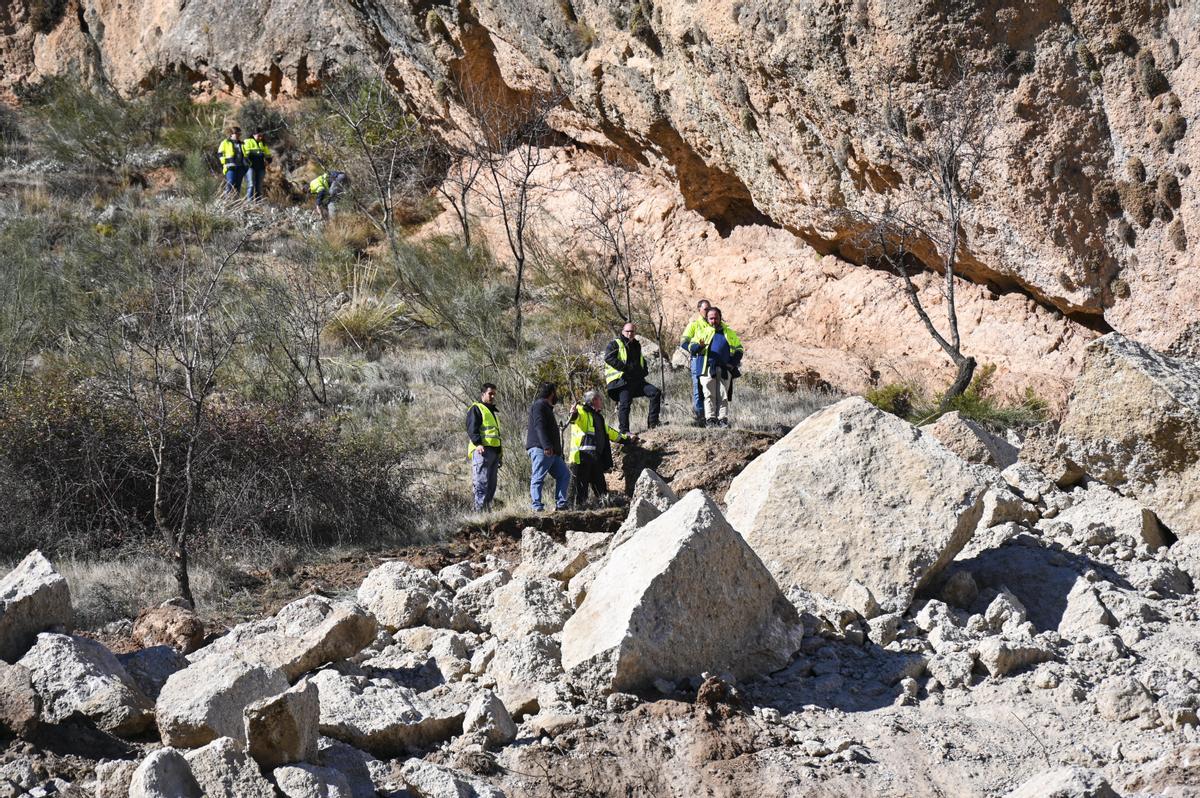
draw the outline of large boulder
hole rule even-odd
[[[860,397],[851,397],[811,415],[735,477],[726,496],[727,517],[784,587],[795,585],[836,598],[854,580],[868,588],[885,611],[904,611],[916,590],[929,583],[965,547],[982,515],[983,498],[995,475],[983,467],[971,466],[918,428],[877,408]]]
[[[1166,356],[1115,332],[1091,342],[1086,349],[1083,368],[1075,383],[1060,429],[1055,454],[1077,465],[1080,471],[1118,489],[1121,493],[1135,498],[1155,513],[1178,538],[1200,532],[1200,361]]]
[[[382,564],[371,571],[363,581],[357,593],[358,602],[368,609],[389,632],[418,625],[434,595],[441,589],[441,584],[436,575],[426,569],[417,568],[403,561],[391,561]]]
[[[401,776],[410,793],[418,798],[505,798],[505,793],[499,789],[459,771],[412,757],[405,763],[401,770]]]
[[[203,798],[204,794],[193,776],[187,761],[180,752],[169,746],[150,752],[133,773],[129,786],[128,798]]]
[[[553,637],[535,633],[523,637],[504,641],[495,647],[495,652],[487,667],[487,672],[495,682],[495,692],[514,717],[519,717],[539,710],[543,704],[552,704],[558,695],[558,684],[564,675],[562,666],[560,645]]]
[[[211,657],[225,658],[232,655],[282,670],[290,682],[323,664],[349,658],[367,646],[374,640],[378,627],[376,620],[356,605],[331,600],[320,596],[308,596],[284,606],[273,618],[241,624],[211,644],[193,653],[188,659],[194,664]]]
[[[502,639],[524,637],[532,633],[553,634],[561,630],[573,611],[565,590],[561,583],[551,578],[529,578],[517,577],[495,591],[492,605],[487,616],[492,633]]]
[[[782,668],[798,647],[802,633],[799,617],[757,555],[725,520],[714,503],[700,491],[693,491],[615,550],[592,583],[581,606],[562,629],[562,666],[586,689],[593,692],[633,691],[652,685],[656,679],[678,680],[701,675],[703,671],[729,671],[741,677]]]
[[[353,791],[345,775],[336,769],[308,764],[298,764],[277,768],[273,774],[280,792],[287,798],[353,798]]]
[[[42,706],[42,719],[49,723],[60,723],[75,715],[81,715],[91,720],[98,728],[116,735],[136,735],[151,726],[154,720],[154,705],[142,692],[114,655],[100,643],[89,639],[54,633],[42,633],[18,664],[28,670]]]
[[[132,639],[142,647],[165,645],[170,646],[184,655],[194,652],[203,645],[204,635],[204,624],[193,611],[174,604],[167,603],[151,609],[143,610],[135,620],[131,634]]]
[[[247,749],[251,757],[266,769],[296,762],[314,761],[318,750],[319,696],[317,688],[311,682],[303,681],[295,687],[281,694],[252,703],[244,711]]]
[[[255,761],[248,756],[234,740],[228,737],[222,737],[202,747],[184,754],[192,775],[202,790],[205,798],[275,798],[276,793],[272,785],[261,773]]]
[[[240,746],[246,743],[243,714],[245,708],[255,702],[281,693],[288,689],[289,683],[283,671],[258,662],[250,662],[231,656],[210,656],[172,675],[162,688],[155,707],[159,728],[164,744],[190,748],[204,745],[222,736],[232,737]]]
[[[1031,778],[1016,789],[1008,793],[1004,798],[1118,798],[1118,795],[1100,773],[1075,766],[1068,766],[1042,773]]]
[[[15,663],[33,643],[39,632],[59,627],[68,632],[73,622],[73,612],[67,582],[40,552],[36,550],[28,555],[11,571],[0,580],[0,660]]]
[[[1111,489],[1095,483],[1085,490],[1077,489],[1071,493],[1072,505],[1056,515],[1054,521],[1071,524],[1075,537],[1090,545],[1104,545],[1120,538],[1132,546],[1145,545],[1153,551],[1167,545],[1167,539],[1154,513],[1135,500],[1124,497]]]
[[[922,428],[923,432],[932,436],[953,452],[968,462],[992,466],[1002,470],[1017,462],[1019,449],[1004,438],[991,432],[981,424],[963,416],[956,410],[942,416],[934,423]]]
[[[20,737],[27,737],[35,731],[40,721],[40,700],[33,686],[30,673],[26,668],[20,665],[9,665],[0,661],[0,735],[8,734]]]
[[[388,679],[372,679],[360,676],[344,676],[330,669],[314,675],[311,680],[318,688],[320,700],[320,733],[382,757],[397,756],[409,748],[418,748],[446,740],[461,733],[466,705],[449,699],[428,699]]]

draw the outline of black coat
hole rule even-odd
[[[609,392],[616,391],[626,386],[639,386],[645,383],[648,373],[642,362],[643,357],[640,344],[635,335],[634,339],[625,342],[626,354],[626,360],[623,364],[619,358],[618,343],[616,339],[609,342],[604,354],[605,363],[615,369],[622,372],[623,376],[605,386]]]
[[[525,448],[551,449],[553,455],[562,456],[563,450],[561,435],[561,431],[554,416],[553,407],[547,399],[536,399],[530,406]]]

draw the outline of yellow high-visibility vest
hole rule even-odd
[[[500,448],[501,444],[500,426],[495,414],[484,403],[476,402],[471,406],[479,408],[481,416],[481,437],[482,443],[485,447]],[[475,444],[468,442],[467,459],[471,458],[476,448]]]

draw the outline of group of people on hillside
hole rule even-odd
[[[273,154],[264,139],[264,132],[258,129],[252,137],[243,140],[241,128],[235,125],[218,146],[217,153],[223,175],[223,195],[228,198],[236,198],[241,194],[242,184],[246,182],[245,201],[259,201],[263,199],[263,189],[267,165],[273,161]],[[314,199],[316,208],[322,220],[328,221],[332,214],[337,198],[348,190],[351,182],[347,173],[330,169],[313,179],[308,186]]]
[[[604,350],[606,393],[618,406],[618,428],[609,427],[603,416],[603,392],[594,388],[584,392],[579,402],[573,406],[565,425],[569,433],[569,449],[564,449],[562,430],[553,411],[560,398],[556,383],[542,383],[529,409],[525,445],[531,463],[530,500],[534,512],[545,511],[544,482],[549,475],[555,482],[554,508],[585,507],[591,493],[600,502],[608,494],[604,475],[613,467],[612,443],[637,443],[638,436],[630,434],[630,413],[634,398],[649,399],[647,426],[651,429],[660,426],[662,390],[649,382],[649,372],[633,322],[628,322]],[[720,309],[703,299],[696,304],[700,315],[686,326],[679,347],[689,354],[692,379],[694,421],[698,426],[727,427],[734,380],[739,375],[744,349],[738,334],[723,322]],[[478,511],[489,510],[494,500],[503,451],[495,384],[483,384],[479,400],[468,408],[465,421],[475,506]]]

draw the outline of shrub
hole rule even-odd
[[[255,98],[244,103],[238,111],[237,120],[245,136],[252,136],[257,132],[262,132],[268,144],[273,144],[279,141],[288,127],[288,121],[284,114],[277,108],[266,103],[259,99]]]
[[[362,253],[373,244],[381,240],[381,235],[377,226],[369,219],[361,214],[353,213],[342,213],[334,216],[324,228],[325,237],[332,246],[349,250],[355,253]]]
[[[337,419],[311,419],[293,406],[227,401],[214,407],[199,447],[204,456],[196,472],[193,537],[198,550],[255,538],[296,542],[324,542],[366,536],[402,536],[410,527],[412,505],[407,493],[406,456],[392,435],[365,440],[360,433],[343,433]],[[0,397],[0,486],[10,503],[0,526],[0,555],[17,555],[35,544],[55,553],[91,551],[157,540],[153,516],[153,464],[138,421],[124,408],[110,404],[76,374],[41,375],[6,388]],[[179,469],[185,443],[182,432],[171,429],[167,455],[173,473]],[[169,506],[178,506],[182,482],[175,473],[168,483]]]
[[[884,411],[905,419],[911,419],[920,396],[919,391],[912,386],[906,384],[899,383],[882,386],[865,394],[867,401]]]
[[[336,312],[326,328],[325,333],[328,338],[345,347],[376,356],[389,346],[397,342],[404,330],[401,306],[374,297],[364,296],[348,301]]]

